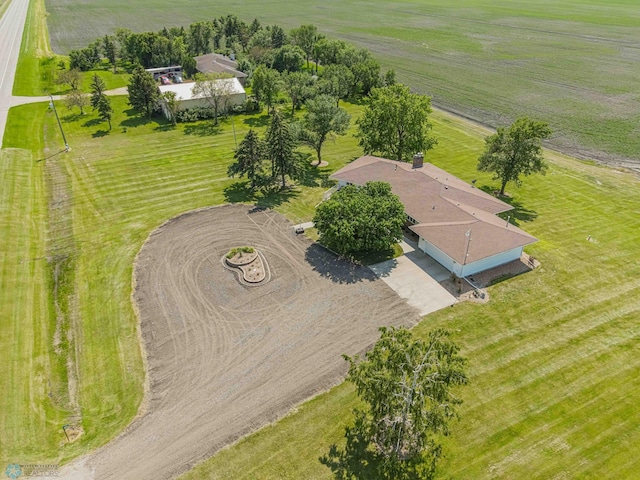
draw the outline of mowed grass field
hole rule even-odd
[[[53,156],[62,145],[53,116],[44,103],[12,109],[2,160],[3,187],[1,237],[3,244],[1,349],[5,353],[0,383],[3,392],[0,461],[29,463],[69,459],[105,443],[125,427],[135,415],[142,398],[143,368],[138,343],[131,282],[133,259],[150,232],[176,214],[203,206],[250,199],[243,183],[225,176],[234,148],[234,132],[228,119],[215,131],[206,123],[176,127],[139,118],[128,109],[125,97],[115,97],[113,131],[96,121],[94,114],[80,116],[59,107],[72,152]],[[548,175],[527,179],[522,188],[508,188],[517,207],[516,222],[541,240],[528,251],[542,262],[542,268],[491,287],[488,305],[462,304],[427,317],[415,330],[421,335],[438,325],[451,329],[469,362],[470,385],[459,392],[465,402],[446,446],[439,478],[633,478],[638,468],[637,447],[640,443],[640,357],[638,353],[640,298],[637,228],[640,182],[629,175],[554,155]],[[189,478],[332,478],[331,470],[319,461],[333,442],[340,443],[356,397],[347,383],[301,406],[296,413],[227,449],[191,473]],[[479,186],[496,186],[489,176],[476,174],[475,166],[485,132],[443,114],[436,114],[434,131],[440,142],[427,159],[468,181],[477,178]],[[252,199],[286,214],[293,222],[309,220],[326,186],[323,177],[360,154],[353,137],[346,137],[328,145],[324,157],[332,163],[304,184],[280,195]],[[60,355],[52,345],[57,322],[52,297],[51,253],[70,256],[72,268],[63,271],[65,331],[72,334]],[[236,116],[234,124],[239,141],[250,127],[264,128],[265,116]],[[61,427],[68,422],[82,425],[85,433],[73,445],[66,445]],[[30,139],[18,133],[43,129],[47,141],[26,149]],[[350,104],[349,111],[356,118],[361,108]],[[70,378],[75,388],[65,388]]]
[[[113,97],[114,129],[108,134],[107,125],[98,123],[95,114],[77,115],[56,102],[72,152],[59,153],[63,146],[53,113],[43,103],[12,108],[0,166],[2,192],[0,238],[2,248],[0,347],[4,360],[0,366],[0,412],[0,464],[11,462],[31,463],[70,458],[100,446],[126,427],[136,414],[143,396],[144,372],[138,340],[137,321],[131,300],[133,260],[150,232],[172,217],[195,208],[235,201],[253,201],[278,210],[297,222],[310,220],[323,192],[328,189],[326,169],[309,169],[312,173],[302,186],[265,197],[253,198],[244,182],[228,178],[226,172],[235,148],[233,129],[228,119],[217,129],[211,129],[211,122],[172,128],[169,124],[139,118],[128,106],[126,97]],[[326,146],[326,155],[335,170],[357,155],[354,138],[348,137]],[[263,130],[268,119],[264,114],[234,119],[237,140],[241,140],[251,126]],[[80,425],[85,432],[76,443],[65,445],[62,425]],[[46,144],[37,141],[44,133]]]
[[[439,468],[438,479],[540,479],[559,478],[628,479],[639,478],[640,419],[640,268],[637,236],[640,195],[639,181],[631,176],[552,154],[549,174],[528,179],[521,188],[509,187],[519,226],[541,239],[527,250],[543,263],[539,269],[490,287],[491,302],[483,305],[464,303],[428,316],[414,330],[422,336],[435,327],[451,328],[467,359],[470,384],[459,391],[464,402],[449,438],[444,439],[445,457]],[[187,479],[333,479],[332,471],[320,461],[332,443],[344,446],[344,428],[351,420],[350,409],[357,403],[352,386],[344,384],[299,407],[294,414],[223,451],[182,478]],[[468,181],[479,177],[478,184],[498,186],[475,172],[476,159],[482,148],[482,133],[447,116],[437,115],[434,129],[440,143],[428,156],[428,160]]]
[[[288,28],[312,22],[325,34],[342,38],[370,49],[380,61],[384,69],[395,68],[399,79],[418,91],[432,95],[436,105],[493,126],[508,124],[518,116],[526,115],[550,122],[554,132],[550,144],[574,155],[605,160],[640,159],[639,113],[640,109],[640,80],[636,72],[640,57],[640,11],[636,0],[609,1],[605,0],[536,1],[502,0],[494,2],[430,0],[386,1],[327,0],[322,2],[270,0],[255,2],[238,1],[146,0],[136,2],[87,0],[81,1],[47,0],[48,22],[54,51],[61,53],[83,46],[98,36],[113,32],[119,26],[137,31],[151,30],[234,14],[246,21],[258,17],[263,24],[276,23]]]

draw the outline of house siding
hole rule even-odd
[[[518,247],[501,253],[496,255],[463,265],[458,263],[435,246],[423,238],[419,236],[419,248],[425,253],[430,256],[452,273],[459,277],[464,277],[508,263],[521,257],[523,249],[523,247]]]

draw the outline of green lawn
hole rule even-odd
[[[437,476],[444,479],[513,478],[636,478],[638,468],[637,447],[640,443],[640,408],[640,359],[637,348],[640,335],[640,268],[637,235],[640,194],[639,181],[631,176],[554,155],[548,175],[529,178],[520,189],[510,186],[518,224],[541,240],[527,250],[543,263],[540,269],[490,287],[491,302],[484,305],[465,303],[430,315],[414,330],[423,336],[434,327],[451,328],[469,363],[470,385],[459,391],[464,401],[460,422],[454,424],[451,437],[445,440],[445,456]],[[356,398],[350,385],[342,385],[299,407],[295,413],[228,448],[183,477],[187,479],[233,479],[332,478],[331,470],[319,461],[332,443],[340,441]],[[475,173],[475,161],[482,147],[481,137],[452,118],[437,114],[434,129],[440,143],[427,159],[467,180],[479,178],[478,185],[498,185]]]
[[[310,221],[315,206],[329,187],[326,178],[331,169],[339,168],[356,155],[355,140],[349,136],[327,144],[325,154],[332,166],[323,169],[309,168],[309,177],[299,186],[265,196],[251,194],[244,181],[225,176],[235,145],[232,125],[228,118],[215,130],[210,122],[172,127],[165,122],[141,118],[128,108],[126,97],[113,97],[114,125],[112,132],[92,114],[82,116],[68,110],[58,101],[59,112],[72,152],[58,153],[64,147],[52,112],[43,104],[12,108],[2,158],[2,185],[16,185],[3,190],[0,241],[6,245],[0,283],[4,301],[1,306],[0,345],[8,355],[0,371],[0,387],[6,393],[0,403],[3,414],[0,421],[0,463],[20,460],[25,463],[48,460],[68,459],[108,441],[132,420],[141,401],[144,374],[138,345],[137,322],[131,302],[132,264],[146,237],[168,218],[199,207],[233,201],[249,201],[275,208],[296,222]],[[250,127],[265,129],[267,115],[235,116],[234,125],[239,142]],[[61,446],[64,435],[61,426],[67,423],[82,425],[85,433],[77,443]],[[38,139],[44,123],[48,150],[44,155],[42,143],[35,143],[30,151],[19,150],[32,142],[21,132],[29,132]],[[52,345],[57,318],[63,339],[56,352]]]
[[[399,79],[418,91],[432,95],[435,105],[454,110],[491,125],[505,125],[521,114],[550,122],[555,133],[551,141],[554,146],[588,157],[624,156],[637,159],[640,146],[637,124],[640,107],[638,65],[640,57],[637,41],[640,36],[640,10],[636,1],[582,0],[542,0],[538,1],[500,0],[493,2],[434,0],[387,1],[328,0],[323,2],[268,0],[258,2],[222,1],[114,0],[107,3],[99,0],[47,0],[49,28],[55,52],[65,53],[119,27],[126,27],[135,31],[152,30],[233,14],[248,22],[257,16],[263,24],[277,23],[288,29],[306,22],[316,24],[323,33],[343,38],[370,49],[382,63],[384,69],[395,68]]]
[[[141,400],[143,373],[130,292],[133,259],[149,233],[174,215],[202,206],[250,199],[244,183],[226,177],[235,142],[229,119],[214,131],[208,123],[172,126],[136,116],[128,108],[125,97],[115,97],[114,129],[109,133],[93,114],[81,116],[59,107],[72,152],[37,161],[58,152],[62,145],[52,113],[42,104],[13,108],[2,157],[2,184],[12,188],[3,191],[0,239],[3,243],[1,348],[9,353],[0,376],[3,388],[0,462],[66,460],[106,442],[131,421]],[[638,181],[630,176],[555,155],[548,176],[528,178],[522,188],[508,188],[518,209],[514,220],[541,240],[528,250],[543,263],[541,269],[491,287],[491,302],[485,305],[461,304],[428,317],[416,330],[423,335],[433,326],[451,327],[469,360],[470,386],[461,391],[465,403],[447,446],[440,478],[521,478],[527,475],[548,478],[560,475],[629,478],[637,465],[634,448],[640,441],[638,402],[640,359],[634,352],[639,333],[640,287],[637,234]],[[340,438],[354,400],[350,386],[343,385],[299,408],[299,412],[220,453],[190,477],[235,478],[331,478],[331,471],[317,460]],[[435,114],[433,127],[440,143],[427,159],[468,181],[477,177],[479,186],[493,185],[488,176],[475,173],[475,161],[482,147],[482,132],[443,114]],[[323,177],[360,154],[351,136],[329,143],[324,155],[331,163],[300,186],[278,195],[252,199],[286,214],[294,223],[309,220],[327,185]],[[251,126],[264,129],[265,115],[235,116],[234,123],[238,141]],[[62,425],[71,421],[83,426],[84,434],[74,445],[63,445]],[[56,322],[55,301],[61,307],[61,329],[71,335],[56,354],[52,345]],[[33,143],[20,132],[30,131],[35,139],[44,125],[46,143]],[[66,258],[57,276],[53,275],[57,259]],[[361,108],[349,104],[349,112],[356,117]],[[53,278],[63,288],[53,296]],[[77,388],[65,388],[69,378]]]

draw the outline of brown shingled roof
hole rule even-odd
[[[237,69],[237,62],[223,55],[215,53],[211,53],[195,57],[197,70],[203,73],[209,73],[213,72],[220,73],[227,73],[237,78],[244,78],[248,75],[238,70]]]
[[[494,214],[511,210],[511,206],[433,165],[425,163],[423,167],[414,169],[411,164],[370,156],[363,156],[333,174],[332,178],[361,186],[368,181],[382,181],[390,183],[393,191],[404,204],[406,213],[419,223],[409,228],[460,264],[469,263],[535,242],[535,238],[518,228],[499,218]],[[464,259],[468,242],[469,247],[468,258]],[[465,234],[470,231],[471,242]]]

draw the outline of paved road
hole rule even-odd
[[[23,32],[27,13],[29,0],[13,0],[0,21],[0,138],[3,138],[9,109],[13,104],[12,89],[14,81],[21,42]]]

